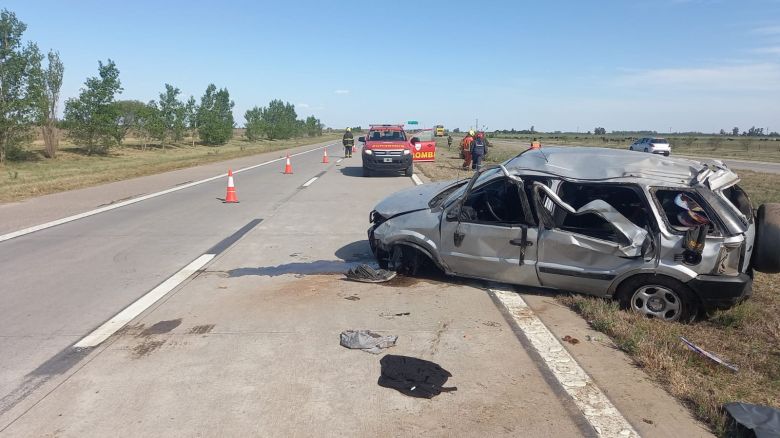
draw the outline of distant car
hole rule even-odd
[[[668,141],[664,138],[652,137],[646,137],[637,140],[632,144],[630,145],[629,150],[657,154],[661,154],[665,156],[669,156],[671,152],[671,147]]]
[[[780,204],[765,204],[754,210],[746,193],[737,184],[740,178],[721,162],[642,156],[625,150],[552,147],[526,151],[496,167],[477,171],[470,180],[424,184],[395,193],[379,203],[370,214],[368,240],[380,266],[413,275],[429,261],[447,274],[617,298],[624,308],[667,321],[690,320],[702,310],[727,308],[750,296],[753,272],[780,273]]]

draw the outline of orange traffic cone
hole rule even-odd
[[[239,203],[237,196],[233,176],[232,169],[229,169],[228,174],[228,180],[226,196],[223,202],[226,203]]]
[[[286,163],[283,174],[291,174],[293,173],[289,154],[288,152],[286,159]]]
[[[326,164],[329,163],[327,151],[327,149],[324,149],[324,155],[323,153],[322,163]]]

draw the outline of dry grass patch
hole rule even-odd
[[[594,328],[610,336],[619,347],[631,356],[635,363],[658,381],[673,395],[685,403],[699,419],[710,425],[716,434],[725,436],[727,429],[727,416],[721,407],[726,402],[739,401],[780,407],[780,289],[777,276],[756,274],[754,296],[749,300],[729,310],[716,313],[709,318],[693,324],[667,323],[628,312],[620,311],[616,302],[582,296],[559,297],[559,299],[581,314]],[[680,335],[740,368],[734,372],[691,351],[680,341]]]

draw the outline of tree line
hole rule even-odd
[[[198,102],[192,95],[184,102],[179,88],[167,83],[157,99],[145,103],[137,100],[118,100],[117,96],[123,92],[118,69],[114,61],[98,62],[98,76],[87,78],[77,97],[66,99],[63,120],[57,120],[64,66],[57,51],[49,51],[45,59],[35,43],[21,41],[27,26],[14,13],[4,9],[0,14],[0,162],[23,159],[34,129],[40,129],[45,144],[44,157],[55,158],[58,147],[58,128],[64,128],[68,138],[91,154],[105,154],[114,146],[121,145],[124,139],[130,135],[137,137],[144,149],[154,142],[161,147],[183,140],[185,134],[191,137],[193,147],[197,136],[203,144],[217,146],[227,143],[232,137],[236,125],[232,112],[234,105],[227,89],[210,84]],[[267,107],[256,107],[246,112],[246,137],[251,140],[268,139],[285,139],[300,135],[322,136],[323,126],[319,119],[311,116],[304,120],[298,120],[294,105],[273,99]]]

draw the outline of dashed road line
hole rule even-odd
[[[317,177],[313,177],[302,185],[302,187],[307,187],[311,185],[313,183],[319,178]]]
[[[343,158],[341,158],[336,161],[337,164],[342,162],[343,160]]]
[[[411,177],[411,178],[415,184],[416,185],[422,185],[423,183],[421,179],[415,174],[414,173]]]
[[[491,288],[490,292],[497,298],[510,314],[517,325],[539,354],[556,379],[571,398],[587,420],[600,436],[609,437],[640,437],[638,433],[615,407],[590,377],[579,365],[558,340],[534,313],[517,292]]]
[[[116,203],[92,210],[45,223],[2,235],[0,235],[0,242],[8,240],[67,223],[105,212],[136,203],[178,191],[226,177],[228,173],[224,173],[216,176],[176,186],[172,188]],[[236,174],[285,160],[286,156],[276,159],[239,169],[232,173]],[[290,157],[294,157],[327,148],[334,145],[332,144],[304,151],[290,155]]]

